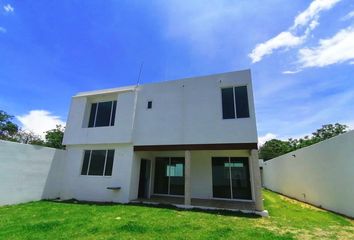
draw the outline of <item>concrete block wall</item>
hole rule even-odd
[[[267,161],[263,165],[263,183],[266,188],[314,205],[349,216],[354,217],[354,130],[308,147],[300,149]]]
[[[43,199],[52,199],[60,197],[60,191],[62,176],[61,176],[64,165],[66,151],[62,150],[26,144],[17,143],[0,140],[0,205],[4,205],[21,203]]]

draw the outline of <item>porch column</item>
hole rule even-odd
[[[252,167],[253,175],[254,188],[255,206],[257,211],[264,211],[262,194],[261,180],[259,164],[258,155],[258,151],[254,149],[252,150],[250,150],[250,158]]]
[[[186,150],[185,153],[185,189],[184,194],[185,198],[184,200],[184,204],[188,206],[189,205],[191,205],[191,178],[190,174],[191,170],[191,154],[189,150]]]

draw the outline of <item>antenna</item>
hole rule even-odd
[[[137,85],[136,83],[137,87],[139,84],[142,71],[144,63],[143,60],[140,66],[139,75],[138,74]]]

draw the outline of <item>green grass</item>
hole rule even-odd
[[[223,212],[186,211],[169,208],[162,208],[133,205],[98,205],[67,203],[61,203],[46,201],[35,202],[10,206],[0,207],[0,239],[354,239],[354,221],[283,197],[269,191],[264,191],[265,207],[270,212],[271,218],[262,218],[251,215],[238,214]]]

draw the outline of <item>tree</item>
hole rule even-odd
[[[268,160],[284,154],[291,151],[291,146],[289,142],[287,141],[282,141],[277,139],[273,139],[268,141],[262,146],[261,147],[259,151],[259,156],[261,159]]]
[[[62,144],[64,132],[64,127],[60,125],[57,125],[56,128],[48,131],[46,131],[45,140],[46,138],[46,146],[55,148],[64,149],[65,149],[65,146],[63,145]]]
[[[260,147],[259,154],[260,158],[263,158],[264,160],[268,160],[273,158],[295,150],[308,146],[333,137],[346,132],[348,128],[348,126],[337,123],[335,124],[330,124],[324,125],[319,129],[314,132],[311,137],[307,136],[303,138],[297,139],[293,139],[291,138],[286,141],[282,141],[277,139],[273,139],[269,141],[267,141],[264,145]]]
[[[20,143],[36,145],[45,146],[45,142],[41,139],[42,138],[31,131],[24,130],[20,129],[16,134],[15,139],[16,142],[20,142]]]
[[[0,139],[14,141],[14,137],[17,132],[18,132],[19,128],[16,124],[11,121],[13,118],[14,117],[8,114],[4,111],[0,110]]]

